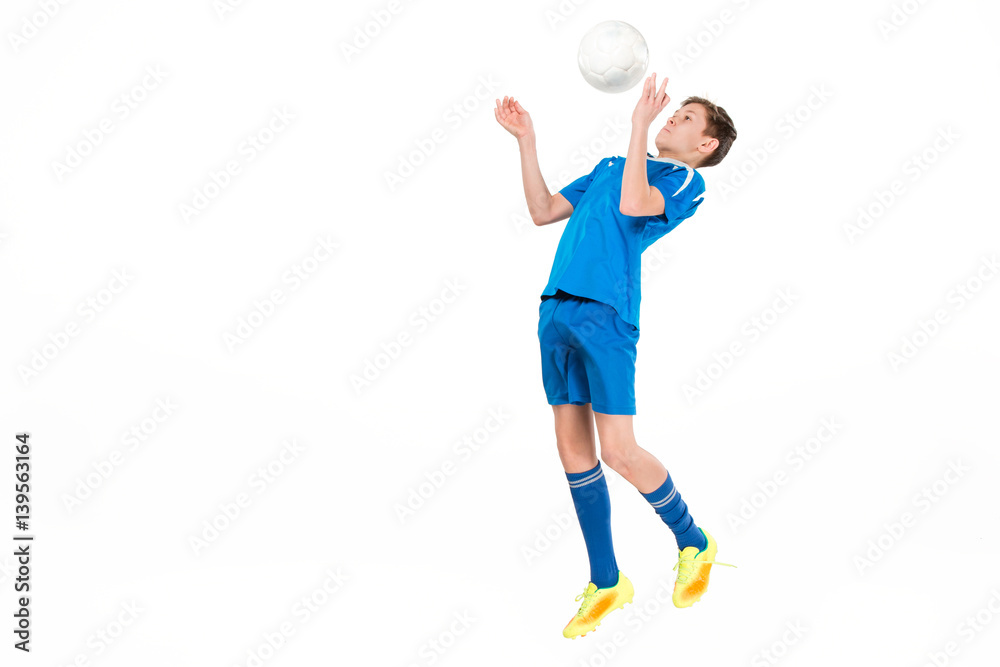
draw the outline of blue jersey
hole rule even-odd
[[[661,192],[665,205],[664,213],[654,216],[626,216],[619,211],[623,175],[626,159],[621,156],[606,157],[587,175],[579,178],[559,191],[574,208],[560,239],[549,278],[540,298],[556,294],[557,289],[611,305],[622,319],[639,329],[641,254],[646,248],[693,214],[702,202],[705,189],[704,179],[695,169],[675,159],[654,157],[647,153],[647,176],[649,184]]]

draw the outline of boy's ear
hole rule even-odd
[[[708,139],[699,146],[699,150],[703,150],[705,152],[710,152],[714,150],[718,147],[719,143],[718,139],[713,137]]]

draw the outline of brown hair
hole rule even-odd
[[[737,132],[729,115],[723,108],[704,98],[696,96],[686,98],[681,106],[691,103],[701,104],[707,111],[707,124],[704,134],[718,140],[718,145],[712,153],[707,154],[696,167],[707,167],[717,165],[726,156],[737,136]]]

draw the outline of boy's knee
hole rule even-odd
[[[629,460],[628,452],[624,443],[605,443],[601,442],[601,460],[614,470],[620,473],[627,468]]]

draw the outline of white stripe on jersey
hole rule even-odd
[[[672,197],[676,196],[686,188],[693,178],[694,171],[690,166],[683,162],[672,158],[664,158],[648,157],[648,159],[660,162],[663,162],[675,165],[675,168],[686,168],[686,177],[684,182],[677,191],[673,193]],[[696,201],[700,198],[702,198],[704,193],[693,199]]]

